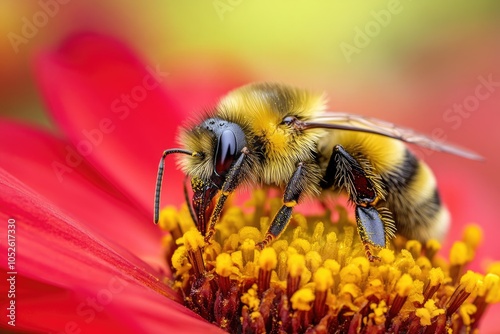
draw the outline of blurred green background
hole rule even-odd
[[[0,4],[0,33],[3,37],[0,46],[0,116],[37,124],[52,131],[57,131],[42,103],[32,76],[32,57],[41,50],[53,47],[72,32],[91,30],[115,36],[130,45],[148,62],[169,73],[166,85],[178,92],[187,108],[193,112],[215,101],[214,96],[203,97],[203,88],[223,82],[238,84],[254,81],[277,81],[328,93],[330,109],[377,117],[430,134],[471,149],[486,157],[485,162],[469,161],[444,154],[424,154],[424,158],[435,170],[452,213],[458,214],[457,221],[473,221],[490,226],[489,231],[497,231],[496,205],[500,186],[500,157],[498,153],[500,112],[500,1],[433,1],[389,0],[373,1],[223,0],[191,1],[45,0],[32,1],[2,0]],[[498,233],[486,233],[485,240],[487,257],[483,269],[491,258],[499,259]],[[459,112],[454,107],[469,103],[468,110]],[[482,94],[480,99],[477,94],[478,85]]]

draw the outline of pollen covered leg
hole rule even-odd
[[[371,252],[371,246],[380,247],[386,247],[387,242],[395,235],[395,225],[391,214],[388,209],[381,207],[376,207],[377,202],[384,197],[384,193],[380,177],[374,173],[370,162],[361,157],[355,158],[350,154],[340,145],[336,145],[333,150],[332,155],[328,164],[322,186],[324,188],[335,186],[346,191],[350,199],[355,205],[355,212],[358,232],[364,247],[366,254],[370,261],[377,259]]]
[[[301,162],[288,182],[284,193],[282,206],[275,216],[266,233],[262,242],[256,244],[257,249],[262,249],[280,235],[286,228],[290,220],[293,208],[298,202],[304,188],[303,184],[306,180],[305,165]]]
[[[242,149],[242,153],[229,172],[223,185],[221,190],[221,194],[218,200],[210,219],[210,223],[207,230],[205,237],[205,241],[209,243],[215,233],[215,226],[219,219],[225,202],[230,194],[236,189],[240,182],[241,178],[241,168],[243,164],[245,158],[250,152],[246,147]]]
[[[386,247],[388,240],[393,237],[395,232],[394,223],[392,219],[392,216],[388,210],[384,208],[377,209],[372,206],[361,206],[357,205],[355,212],[358,233],[363,244],[367,258],[371,261],[378,260],[380,259],[372,254],[370,246],[381,247]]]

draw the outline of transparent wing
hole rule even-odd
[[[314,128],[337,129],[366,132],[386,136],[436,151],[444,152],[470,159],[477,160],[483,160],[481,156],[469,150],[443,142],[437,141],[425,135],[416,132],[407,128],[397,126],[389,122],[363,116],[340,112],[324,112],[317,117],[308,121],[304,122],[306,128]]]

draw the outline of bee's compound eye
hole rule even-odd
[[[293,116],[288,116],[284,118],[283,119],[282,124],[289,125],[290,125],[296,122],[297,120],[297,118]]]
[[[224,130],[219,137],[215,157],[215,172],[220,176],[225,175],[229,170],[232,164],[235,159],[237,152],[237,142],[236,137],[233,131],[229,130]]]

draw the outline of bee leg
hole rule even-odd
[[[385,247],[386,243],[386,240],[384,223],[380,214],[373,206],[363,206],[357,205],[355,211],[358,233],[364,247],[367,258],[371,261],[380,260],[380,258],[372,254],[370,246],[381,247]]]
[[[350,154],[340,145],[336,145],[333,150],[332,155],[328,164],[325,177],[321,185],[324,189],[335,185],[346,190],[350,200],[355,204],[355,213],[358,233],[363,244],[367,257],[371,262],[379,258],[371,253],[371,246],[378,248],[386,247],[387,241],[395,235],[395,226],[390,211],[385,208],[376,206],[383,195],[383,189],[380,178],[374,174],[368,161],[364,160],[359,161]]]
[[[288,182],[283,197],[283,204],[279,211],[276,214],[265,235],[263,241],[256,244],[256,249],[262,249],[280,235],[286,228],[290,220],[293,208],[298,202],[303,189],[303,184],[306,180],[305,168],[303,163],[300,161],[294,173]]]
[[[246,147],[241,151],[242,153],[238,159],[228,173],[220,191],[220,194],[213,212],[210,218],[210,222],[205,237],[205,242],[209,243],[215,233],[215,226],[219,219],[225,202],[228,197],[236,188],[238,186],[241,179],[241,168],[243,164],[245,158],[250,152]]]
[[[188,179],[187,175],[184,180],[183,189],[184,198],[188,207],[190,215],[193,221],[193,222],[197,222],[197,219],[194,211],[193,206],[190,200],[187,185]]]

